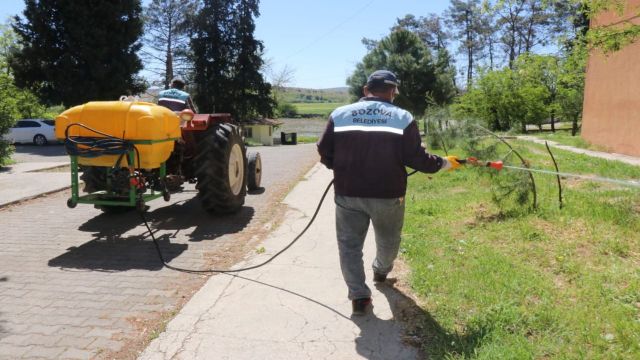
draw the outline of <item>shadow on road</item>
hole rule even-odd
[[[245,206],[241,208],[239,212],[231,215],[218,215],[209,213],[203,210],[200,203],[197,199],[193,198],[186,201],[175,203],[169,206],[165,206],[147,214],[147,219],[153,229],[174,232],[169,236],[174,239],[181,231],[191,231],[187,236],[190,241],[212,240],[224,235],[239,233],[243,231],[254,217],[255,212],[254,208]]]
[[[115,272],[136,269],[140,269],[153,271],[162,269],[163,265],[158,258],[156,251],[152,242],[145,234],[136,236],[124,237],[111,237],[107,239],[95,239],[78,247],[70,247],[65,253],[48,261],[48,266],[66,269],[83,269],[97,271]],[[178,256],[188,248],[187,244],[170,243],[168,235],[162,235],[157,238],[166,261],[170,261]]]
[[[392,320],[384,320],[377,318],[373,313],[363,317],[354,317],[353,321],[360,329],[360,336],[356,341],[356,350],[362,356],[368,359],[381,359],[394,358],[398,354],[393,352],[393,347],[385,343],[391,340],[401,342],[415,346],[429,359],[443,359],[458,356],[465,358],[472,357],[487,332],[482,330],[470,330],[465,334],[453,333],[444,328],[426,311],[416,304],[414,300],[404,294],[393,286],[393,279],[389,279],[386,283],[376,284],[376,288],[386,297],[390,305],[393,316]],[[401,321],[406,325],[403,339],[394,339],[387,335],[396,331]]]
[[[122,213],[112,214],[104,213],[92,218],[80,226],[78,230],[92,233],[94,239],[80,246],[68,248],[67,252],[49,261],[48,266],[70,269],[82,269],[102,271],[124,271],[132,269],[159,270],[164,266],[159,260],[152,241],[145,230],[144,234],[126,235],[129,231],[144,226],[140,216],[135,210]],[[154,210],[145,215],[160,245],[161,250],[167,262],[177,257],[188,248],[188,244],[178,242],[174,240],[181,231],[190,231],[186,236],[189,241],[213,240],[221,236],[241,232],[253,218],[254,208],[244,207],[236,214],[225,216],[217,216],[203,211],[198,201],[192,199]]]
[[[44,146],[31,145],[27,144],[15,144],[15,154],[22,154],[35,155],[47,157],[52,157],[67,156],[65,148],[62,144],[55,144],[51,143]]]

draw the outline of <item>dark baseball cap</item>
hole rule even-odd
[[[180,77],[176,77],[172,79],[171,84],[179,84],[184,85],[186,84],[184,80]]]
[[[390,71],[386,70],[377,70],[372,73],[368,78],[367,82],[367,86],[372,87],[370,86],[384,85],[382,84],[392,85],[397,87],[399,85],[399,81],[394,73]]]

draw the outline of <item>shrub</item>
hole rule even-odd
[[[293,105],[289,103],[281,103],[283,104],[278,104],[277,109],[277,110],[279,117],[292,118],[296,117],[298,116],[298,112],[294,105]]]

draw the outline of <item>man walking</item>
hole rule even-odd
[[[365,97],[355,103],[341,107],[332,112],[324,133],[318,143],[318,150],[323,164],[334,171],[336,214],[336,226],[341,268],[348,290],[348,296],[352,303],[353,315],[364,315],[371,302],[371,292],[365,281],[363,261],[363,246],[370,221],[375,230],[376,256],[373,264],[374,282],[384,282],[397,256],[404,217],[404,199],[407,183],[406,166],[427,173],[434,173],[440,170],[460,167],[457,156],[442,157],[428,154],[422,146],[418,126],[409,112],[391,104],[398,93],[399,83],[394,73],[386,70],[377,70],[370,75],[364,89]]]

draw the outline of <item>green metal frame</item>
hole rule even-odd
[[[129,191],[127,196],[118,195],[108,191],[100,191],[81,196],[79,194],[79,183],[78,156],[70,155],[71,169],[71,186],[72,194],[69,200],[75,207],[75,204],[89,204],[111,206],[125,206],[136,207],[138,199],[142,199],[145,203],[148,201],[163,197],[163,193],[151,189],[143,194],[138,195],[135,185],[130,185]],[[128,151],[127,156],[129,166],[135,165],[135,151]],[[166,175],[166,162],[161,163],[159,177],[163,180]],[[152,141],[141,141],[133,143],[152,143]],[[107,175],[108,187],[110,189],[110,177]],[[111,168],[107,168],[107,172],[110,173]]]

